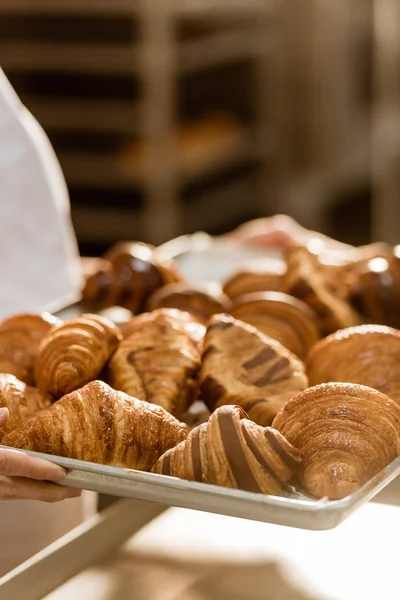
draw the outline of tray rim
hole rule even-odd
[[[352,494],[340,500],[316,499],[304,497],[290,497],[261,494],[198,482],[193,482],[169,476],[94,463],[52,455],[17,449],[1,445],[0,448],[6,448],[50,461],[67,469],[67,478],[60,484],[72,488],[77,482],[85,484],[85,474],[89,474],[87,481],[96,476],[113,480],[126,485],[132,484],[132,491],[134,485],[151,488],[151,493],[135,495],[135,491],[125,496],[121,495],[121,488],[108,489],[107,493],[122,497],[159,502],[164,505],[195,509],[187,497],[194,493],[197,497],[196,509],[211,512],[220,512],[211,508],[209,503],[222,501],[245,504],[249,511],[247,516],[240,511],[240,515],[228,511],[223,514],[265,522],[273,522],[305,529],[330,529],[337,526],[358,508],[369,501],[400,474],[400,456],[382,470]],[[172,494],[178,492],[182,493],[182,501],[173,503],[165,497],[155,500],[151,496],[155,490]],[[288,521],[300,514],[306,517],[316,517],[315,526],[293,525]],[[287,514],[272,521],[268,516],[268,509],[277,511],[282,510]],[[266,518],[262,519],[251,514],[251,507],[264,510]],[[92,480],[85,489],[98,491],[95,486],[96,482]],[[323,521],[324,517],[332,523],[324,526]],[[197,505],[203,502],[204,509]]]

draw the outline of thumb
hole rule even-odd
[[[9,416],[9,412],[7,408],[0,408],[0,427],[4,426],[7,421]]]

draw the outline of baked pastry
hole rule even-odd
[[[259,292],[238,297],[233,303],[230,313],[233,317],[255,327],[264,334],[277,340],[292,352],[303,359],[307,356],[308,352],[321,336],[318,327],[318,319],[314,312],[303,302],[289,295],[278,292]]]
[[[306,388],[308,383],[303,364],[297,357],[275,340],[263,335],[255,328],[239,321],[228,315],[216,315],[212,319],[206,333],[199,378],[201,393],[201,397],[211,410],[227,404],[236,404],[241,406],[253,421],[262,426],[270,425],[276,414],[285,403],[300,391]]]
[[[285,405],[273,422],[273,427],[280,431],[291,444],[297,448],[303,458],[299,476],[302,484],[308,493],[318,498],[340,499],[354,492],[396,458],[400,453],[400,408],[384,394],[367,387],[353,384],[329,383],[307,389]]]
[[[7,446],[107,465],[143,470],[149,470],[160,455],[186,438],[190,428],[159,407],[146,403],[114,390],[101,381],[93,381],[82,388],[67,395],[26,422],[19,428],[4,437],[2,442]]]
[[[2,321],[0,325],[0,372],[13,374],[19,379],[29,385],[35,385],[34,372],[34,368],[40,344],[44,336],[53,328],[62,324],[61,320],[47,313],[40,314],[21,314],[13,316]]]
[[[156,257],[154,247],[138,242],[123,242],[115,245],[104,255],[105,259],[110,261],[114,271],[123,288],[118,304],[136,313],[144,310],[147,299],[155,290],[169,283],[181,281],[181,276],[170,259],[160,260]]]
[[[197,338],[199,330],[204,337],[204,326],[192,319],[192,327],[196,334],[192,336],[186,321],[180,320],[180,311],[169,309],[160,309],[139,316],[131,322],[131,333],[118,347],[107,367],[106,377],[111,386],[117,389],[143,400],[160,405],[174,415],[181,415],[197,397],[198,391],[196,377],[200,364],[200,352]]]
[[[382,253],[371,258],[362,260],[353,265],[346,274],[348,286],[348,299],[364,318],[365,322],[388,325],[400,329],[400,259],[392,252]]]
[[[385,326],[371,325],[364,325],[339,331],[318,342],[311,351],[306,364],[310,385],[334,381],[356,383],[377,389],[400,404],[400,331]]]
[[[192,314],[197,319],[206,325],[212,315],[229,311],[230,305],[230,299],[223,293],[217,294],[213,294],[206,290],[183,282],[169,284],[159,289],[152,294],[148,300],[146,306],[147,310],[150,311],[160,308],[175,308]]]
[[[79,317],[73,318],[66,321],[59,327],[50,331],[41,344],[35,367],[35,377],[38,387],[48,392],[56,399],[84,385],[97,377],[122,338],[119,328],[110,319],[90,314],[84,314]]]
[[[290,445],[280,433],[273,429],[260,427],[248,419],[246,413],[238,406],[223,406],[215,411],[210,417],[208,421],[192,430],[187,439],[168,451],[159,458],[152,470],[155,473],[242,490],[267,494],[278,494],[287,489],[287,483],[297,471],[301,461],[299,453]]]
[[[132,335],[140,331],[144,324],[161,315],[168,317],[187,333],[190,338],[195,342],[199,349],[201,349],[203,344],[205,332],[206,331],[205,326],[199,323],[198,319],[197,319],[187,312],[176,309],[167,308],[163,308],[152,311],[152,317],[148,312],[135,317],[120,327],[121,333],[124,339],[128,338]]]
[[[253,266],[250,264],[245,266],[226,280],[223,286],[223,291],[229,298],[234,299],[240,296],[254,292],[281,291],[284,271],[277,270],[277,271],[268,270],[258,263]]]
[[[316,256],[312,255],[305,247],[295,247],[287,251],[287,272],[283,280],[283,291],[301,300],[315,312],[320,320],[323,334],[328,334],[339,329],[356,325],[360,323],[359,316],[346,300],[342,299],[335,291],[334,285],[330,284],[328,279]]]
[[[92,259],[85,259],[83,264],[84,266],[85,281],[82,293],[82,300],[85,305],[99,309],[105,308],[118,305],[122,301],[123,293],[123,283],[117,274],[111,262],[102,258],[94,258]]]
[[[50,406],[52,399],[48,394],[34,387],[29,386],[12,375],[8,374],[0,374],[0,408],[8,408],[9,412],[9,417],[6,423],[0,430],[0,443],[4,435],[17,428],[25,421],[41,410]]]

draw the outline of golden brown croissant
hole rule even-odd
[[[234,299],[243,295],[256,292],[281,291],[282,288],[283,274],[279,272],[271,272],[261,268],[258,265],[253,267],[250,264],[247,268],[243,268],[226,280],[223,286],[223,291],[229,298]]]
[[[304,247],[295,247],[287,251],[287,272],[283,280],[283,291],[303,301],[317,314],[321,322],[323,333],[328,334],[341,328],[350,327],[361,323],[358,315],[348,302],[335,293],[324,271],[319,264],[317,257],[313,255]]]
[[[338,331],[317,343],[310,352],[307,362],[307,371],[311,385],[334,381],[356,383],[377,389],[400,404],[400,331],[385,326],[371,325],[364,325]]]
[[[282,406],[301,390],[305,389],[308,383],[303,364],[299,359],[275,340],[261,334],[258,330],[227,315],[216,315],[212,319],[206,333],[199,379],[200,379],[201,397],[211,410],[225,404],[238,404],[244,409],[252,420],[263,426],[269,425]]]
[[[93,381],[82,388],[67,395],[24,423],[20,427],[3,438],[3,444],[12,447],[108,465],[144,470],[150,469],[160,455],[186,438],[190,428],[159,407],[139,400],[114,390],[101,381]]]
[[[41,344],[35,368],[35,376],[38,387],[50,393],[54,398],[58,398],[84,385],[97,377],[122,338],[120,331],[111,320],[97,315],[86,314],[65,321],[63,325],[50,331]]]
[[[170,259],[160,259],[156,256],[154,247],[140,242],[124,242],[114,245],[103,257],[110,261],[117,278],[121,282],[122,292],[118,303],[134,313],[144,310],[147,299],[155,290],[169,283],[180,281],[183,279]]]
[[[388,252],[360,261],[352,266],[351,270],[346,273],[348,289],[348,299],[362,315],[365,322],[388,325],[396,328],[400,328],[400,259],[392,252]]]
[[[83,267],[85,274],[85,281],[82,293],[82,300],[85,305],[98,308],[98,309],[105,308],[117,305],[122,301],[123,293],[123,283],[116,273],[112,264],[109,260],[98,258],[89,259],[85,258],[83,263]]]
[[[29,386],[12,375],[8,374],[0,374],[0,408],[8,408],[9,412],[9,418],[5,425],[0,429],[0,443],[3,436],[13,430],[19,427],[23,422],[51,404],[52,400],[50,396],[44,392],[34,387]]]
[[[292,352],[302,359],[306,357],[310,349],[321,337],[318,328],[318,320],[314,312],[303,302],[291,296],[278,292],[260,292],[238,297],[234,302],[230,314],[235,318],[255,327],[264,334],[277,340]]]
[[[34,376],[34,368],[37,357],[40,344],[44,336],[54,327],[62,324],[61,320],[47,313],[40,314],[21,314],[5,319],[0,325],[0,372],[13,374],[19,379],[29,385],[34,385],[35,381]]]
[[[200,365],[200,353],[198,345],[199,332],[204,337],[205,327],[192,318],[190,328],[188,326],[187,314],[173,309],[160,309],[140,316],[131,322],[130,335],[119,346],[108,364],[107,379],[112,387],[139,398],[159,405],[175,415],[181,415],[196,398],[198,389],[195,379]]]
[[[230,300],[224,293],[215,294],[196,286],[181,282],[169,284],[161,288],[152,294],[148,300],[146,308],[150,311],[160,308],[175,308],[189,313],[202,323],[206,324],[213,314],[228,312],[230,305]]]
[[[400,408],[384,394],[367,387],[353,384],[329,383],[310,388],[303,392],[286,404],[274,420],[273,427],[280,431],[299,451],[303,460],[300,470],[300,479],[306,491],[317,498],[327,497],[331,499],[338,499],[351,494],[396,458],[400,453]]]
[[[210,417],[208,421],[192,430],[187,439],[168,451],[158,459],[152,470],[156,473],[237,489],[266,494],[278,494],[287,488],[287,483],[298,470],[301,460],[299,454],[280,433],[269,427],[263,428],[248,420],[245,412],[238,406],[223,406],[215,411]]]

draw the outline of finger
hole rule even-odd
[[[3,407],[1,408],[0,409],[0,427],[3,427],[8,419],[9,415],[9,412],[7,408]]]
[[[52,484],[21,477],[0,477],[0,500],[35,500],[50,503],[61,501],[70,498],[78,498],[81,494],[81,490],[72,489]]]
[[[0,475],[25,477],[38,480],[57,481],[62,481],[66,476],[65,470],[58,466],[50,462],[30,456],[22,452],[8,448],[6,449],[0,449]]]

